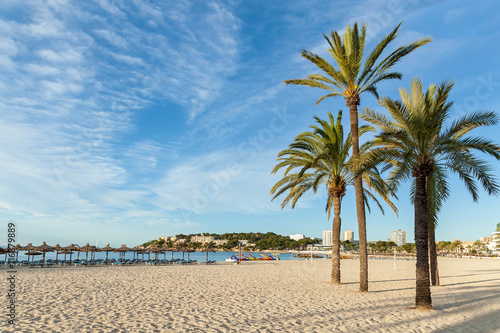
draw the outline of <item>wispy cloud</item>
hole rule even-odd
[[[270,150],[263,150],[252,156],[241,155],[236,151],[219,152],[211,154],[204,154],[195,158],[184,161],[168,171],[153,190],[156,195],[155,204],[165,209],[184,211],[188,214],[227,211],[247,213],[262,213],[276,210],[276,205],[270,203],[270,185],[275,177],[270,175],[270,171],[275,158],[275,152]]]

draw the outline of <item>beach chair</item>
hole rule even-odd
[[[19,266],[24,267],[22,266],[26,267],[30,265],[28,264],[30,264],[28,260],[23,260],[21,261],[20,261],[16,264]]]

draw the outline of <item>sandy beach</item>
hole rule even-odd
[[[411,308],[414,304],[415,261],[398,261],[395,272],[393,260],[369,260],[370,293],[358,293],[359,266],[357,260],[342,260],[342,285],[329,285],[330,260],[318,259],[311,263],[305,260],[252,263],[245,262],[240,266],[231,264],[175,266],[101,267],[76,267],[18,270],[16,277],[18,288],[15,332],[500,332],[500,260],[458,259],[439,259],[442,286],[432,288],[434,311],[418,311]],[[2,332],[15,331],[5,325],[5,314]]]

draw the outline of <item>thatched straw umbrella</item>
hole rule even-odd
[[[54,252],[54,248],[53,247],[46,244],[46,242],[43,242],[43,244],[39,246],[34,248],[34,250],[39,251],[43,253],[43,256],[42,261],[45,261],[45,256],[46,252]]]
[[[34,249],[35,247],[31,244],[33,243],[28,243],[26,246],[22,247],[22,250],[25,251],[30,251]]]
[[[91,260],[94,259],[95,259],[95,254],[98,252],[100,252],[99,248],[98,248],[95,246],[91,246]]]
[[[73,253],[73,252],[69,250],[61,250],[57,253],[60,254],[64,254],[65,258],[64,256],[64,261],[66,261],[66,255],[69,254],[70,254],[70,257]],[[70,259],[71,261],[71,256]]]
[[[14,248],[16,252],[16,261],[18,261],[18,257],[19,251],[20,251],[24,248],[19,244],[16,244]]]
[[[0,247],[0,253],[5,253],[5,261],[7,264],[7,256],[9,251],[8,248],[4,248],[6,249]]]
[[[114,252],[118,252],[122,253],[119,255],[124,257],[121,259],[125,259],[125,254],[126,252],[130,252],[132,250],[129,248],[124,244],[123,243],[121,247],[114,250]]]
[[[9,254],[12,250],[9,249],[9,247],[3,248],[0,247],[0,253],[5,253],[5,264],[7,264],[10,260],[11,262],[11,260],[7,258]]]
[[[184,259],[184,253],[188,253],[188,260],[190,260],[190,253],[195,252],[196,252],[195,250],[187,248],[182,248],[178,250],[183,253],[183,261]]]
[[[166,252],[169,252],[173,250],[169,248],[168,248],[165,243],[161,248],[163,252],[164,256],[164,260],[166,260]]]
[[[70,246],[63,247],[60,249],[66,250],[71,252],[67,254],[70,254],[70,261],[72,260],[72,256],[73,252],[71,251],[78,251],[79,247],[80,246],[73,244],[68,245]]]
[[[158,247],[156,246],[152,246],[148,248],[148,251],[152,253],[152,258],[156,260],[158,259],[158,255],[161,251],[162,250]]]
[[[56,252],[56,261],[58,260],[59,250],[60,252],[61,248],[59,244],[57,244],[53,246],[53,248]]]
[[[216,251],[214,249],[210,248],[206,248],[201,251],[202,252],[206,252],[206,262],[208,265],[208,253],[211,252],[215,253]]]
[[[142,256],[142,259],[144,259],[144,254],[148,254],[149,252],[145,249],[139,246],[137,246],[131,249],[134,253],[134,258],[139,259],[139,254],[143,255]]]
[[[29,260],[29,256],[33,256],[32,261],[34,261],[34,256],[39,255],[43,254],[41,253],[43,252],[39,252],[32,250],[30,252],[29,250],[26,254],[28,257],[28,262]]]
[[[109,242],[106,246],[100,249],[101,252],[106,252],[106,260],[108,260],[108,256],[109,252],[111,252],[115,250],[115,248],[110,247],[110,246]]]
[[[98,249],[94,246],[90,246],[89,243],[85,243],[87,244],[79,249],[79,250],[83,252],[86,252],[86,261],[88,261],[88,254],[89,252],[93,252],[97,250]]]
[[[158,254],[163,252],[163,249],[160,248],[155,246],[151,246],[153,247],[149,247],[146,249],[152,253],[157,254],[154,256],[152,256],[154,260],[158,260]]]
[[[184,257],[187,249],[183,247],[177,247],[176,250],[176,252],[182,252],[183,256],[183,258],[182,258],[184,261]]]
[[[176,250],[175,248],[165,248],[164,250],[167,252],[171,252],[171,258],[173,261],[173,255]]]
[[[131,250],[134,254],[133,255],[133,259],[135,259],[137,254],[137,260],[138,258],[138,254],[143,251],[143,248],[138,246],[136,246],[131,249]]]
[[[149,253],[146,249],[143,249],[139,252],[137,253],[142,255],[142,260],[144,260],[144,256],[145,254],[149,254]]]
[[[34,250],[35,247],[31,244],[33,243],[29,243],[25,246],[20,248],[20,250],[25,251],[26,251],[25,255],[27,255],[28,256],[28,260],[29,262],[29,255],[26,253],[33,250]]]

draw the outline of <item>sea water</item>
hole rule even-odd
[[[251,252],[243,251],[242,254],[250,258],[249,254],[257,258],[262,258],[262,254],[266,253],[275,256],[279,256],[281,260],[292,260],[301,259],[293,257],[293,253],[280,253],[282,254],[271,252]],[[218,262],[222,262],[234,255],[238,256],[240,252],[227,252],[219,251],[214,253],[209,251],[208,255],[208,259]],[[158,259],[168,259],[166,260],[175,259],[188,259],[188,253],[178,252],[170,253],[172,252],[167,252],[164,254],[158,254]],[[207,258],[207,254],[204,252],[191,252],[189,255],[189,259],[204,262]],[[140,259],[147,259],[151,257],[147,254],[142,254],[136,255],[132,252],[127,252],[125,255],[125,259],[133,259],[137,257]],[[71,257],[73,260],[78,258],[83,261],[88,254],[84,252],[74,252]],[[115,252],[108,252],[108,259],[117,259],[123,256],[122,254]],[[98,252],[92,255],[94,259],[106,259],[106,252]],[[56,253],[54,252],[47,252],[45,255],[45,259],[56,259]],[[27,260],[26,251],[20,251],[19,253],[18,260]],[[60,260],[64,260],[65,255],[60,253],[57,257]],[[35,261],[43,259],[41,254],[34,257]],[[66,255],[66,259],[70,260],[70,255]],[[0,260],[4,260],[4,259],[0,253]],[[90,260],[91,253],[89,253],[88,257]],[[28,259],[32,261],[32,256]]]

